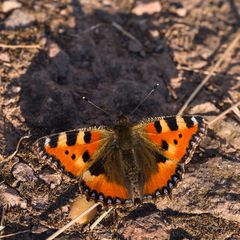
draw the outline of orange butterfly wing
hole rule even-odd
[[[112,159],[111,154],[108,154],[108,149],[107,144],[112,141],[110,140],[113,133],[111,130],[89,128],[91,129],[82,129],[63,132],[44,137],[37,140],[33,147],[33,148],[40,158],[49,160],[52,162],[66,174],[75,177],[81,177],[80,186],[84,194],[95,200],[104,202],[109,204],[118,203],[122,203],[122,200],[128,198],[128,192],[126,188],[125,183],[114,179],[120,179],[122,174],[118,171],[116,176],[111,176],[111,163],[113,163],[116,167],[119,162],[114,161],[116,156]],[[110,162],[110,167],[103,166],[106,161]]]
[[[66,173],[76,177],[81,176],[86,169],[94,162],[96,158],[96,154],[105,144],[109,134],[105,129],[80,129],[78,130],[73,130],[59,133],[44,137],[39,139],[34,146],[35,150],[37,149],[37,153],[41,156],[39,157],[49,159],[55,163]]]
[[[119,168],[119,172],[115,173],[113,177],[111,177],[111,167],[106,167],[104,164],[105,160],[104,159],[97,161],[84,173],[82,178],[81,187],[83,191],[89,198],[103,202],[106,204],[120,204],[124,202],[129,198],[128,190],[126,184],[120,179],[124,179],[123,172],[122,174]],[[112,162],[111,157],[106,160],[110,163]]]
[[[150,173],[143,169],[144,173],[147,177],[143,187],[143,192],[146,198],[153,196],[154,197],[164,194],[168,194],[171,190],[181,178],[183,170],[180,164],[189,162],[195,150],[201,139],[201,137],[206,131],[204,120],[198,116],[187,116],[183,117],[177,116],[170,117],[156,118],[135,126],[133,129],[140,134],[140,136],[153,153],[155,151],[154,160],[156,163],[156,171]]]
[[[117,136],[112,130],[102,127],[103,128],[82,129],[69,131],[51,135],[38,140],[34,146],[42,158],[46,158],[58,164],[58,167],[62,168],[64,172],[76,177],[81,177],[81,188],[84,194],[97,201],[101,201],[107,204],[116,204],[126,203],[132,200],[129,191],[130,181],[122,164],[124,155],[120,145],[113,144]],[[139,190],[142,194],[142,198],[152,198],[164,194],[168,194],[171,190],[181,178],[183,170],[180,164],[188,162],[200,140],[201,135],[205,132],[205,125],[203,119],[199,117],[186,116],[188,117],[168,117],[151,119],[145,122],[132,126],[133,158],[137,160],[136,164],[143,181]]]

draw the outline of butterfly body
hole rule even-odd
[[[103,126],[98,128],[79,129],[60,133],[44,137],[40,139],[36,142],[37,147],[35,148],[41,157],[47,158],[56,163],[63,169],[63,172],[70,173],[71,176],[80,178],[80,185],[83,194],[96,201],[100,201],[107,205],[129,203],[154,199],[159,196],[166,195],[170,193],[182,176],[184,163],[190,161],[192,155],[202,136],[206,131],[204,120],[198,116],[186,116],[184,117],[176,116],[153,118],[145,120],[137,124],[132,124],[125,116],[120,116],[115,124],[112,128]]]
[[[143,184],[142,173],[141,175],[142,170],[139,162],[136,156],[136,149],[137,145],[140,140],[138,134],[134,133],[130,124],[126,118],[122,116],[119,119],[118,123],[115,127],[114,129],[116,134],[117,140],[117,147],[120,151],[119,154],[121,157],[123,165],[123,172],[124,172],[123,176],[125,176],[125,182],[128,182],[128,187],[129,197],[133,200],[140,198],[142,198],[143,194],[143,190],[142,188]]]

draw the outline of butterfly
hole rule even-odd
[[[206,132],[206,125],[204,119],[199,116],[173,116],[150,118],[136,124],[132,124],[126,116],[120,116],[113,127],[103,126],[77,129],[59,133],[43,137],[36,141],[34,148],[40,158],[47,159],[56,164],[65,173],[71,176],[79,179],[81,192],[86,195],[88,199],[92,199],[101,202],[105,205],[117,205],[148,201],[163,195],[168,195],[181,179],[184,171],[184,165],[190,161],[197,146]]]

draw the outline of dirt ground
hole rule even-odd
[[[31,134],[31,139],[23,142],[17,155],[5,164],[0,164],[0,225],[5,228],[0,232],[0,236],[19,232],[19,234],[5,239],[45,239],[69,221],[69,204],[79,193],[76,181],[54,170],[42,160],[36,158],[31,151],[31,143],[39,137],[52,133],[82,127],[112,123],[110,118],[80,99],[85,96],[111,113],[114,120],[120,113],[128,114],[157,82],[160,86],[156,91],[138,110],[130,119],[134,122],[149,117],[176,114],[189,96],[199,84],[226,49],[240,28],[240,0],[172,0],[168,1],[126,0],[78,0],[40,1],[18,0],[14,2],[3,0],[0,5],[0,153],[3,159],[14,151],[20,137]],[[122,209],[124,217],[119,220],[114,211],[93,231],[75,224],[56,239],[213,239],[235,240],[240,239],[240,126],[239,112],[236,108],[236,114],[232,113],[212,127],[188,166],[183,180],[173,192],[172,197],[161,199],[155,204],[145,204],[134,209]],[[199,114],[210,120],[240,100],[240,43],[231,55],[226,58],[220,69],[205,86],[186,110],[185,114]]]

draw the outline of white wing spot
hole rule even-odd
[[[156,196],[158,196],[162,194],[158,191],[156,191],[155,195],[156,193]]]
[[[50,138],[46,138],[45,142],[44,146],[45,144],[45,146],[49,144],[50,140]]]
[[[104,199],[103,195],[99,195],[99,200],[104,200]]]
[[[191,117],[191,119],[196,125],[197,121],[195,117]]]

